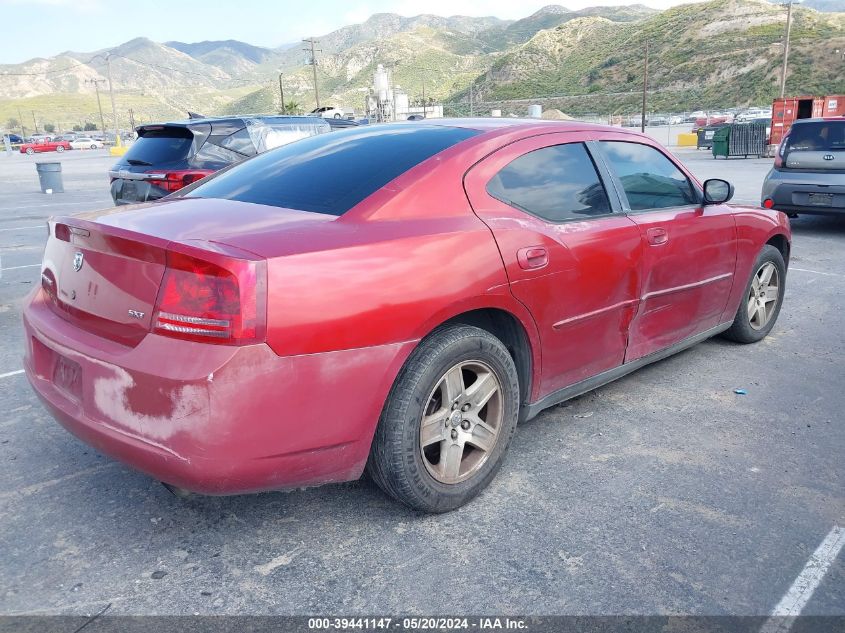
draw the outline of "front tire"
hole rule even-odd
[[[60,153],[65,151],[65,150],[64,146],[60,146],[62,145],[56,147],[56,151]]]
[[[740,343],[752,343],[764,339],[774,326],[780,311],[785,290],[786,268],[783,256],[777,248],[767,244],[762,249],[755,262],[741,302],[732,325],[723,335],[727,338]]]
[[[32,155],[34,154],[34,150],[31,148],[27,148],[25,151],[26,154],[28,155]]]
[[[513,360],[502,342],[485,330],[465,325],[440,327],[423,340],[400,371],[383,410],[372,444],[367,470],[375,482],[389,495],[413,509],[429,512],[445,512],[462,506],[482,491],[498,472],[517,423],[520,396],[517,373]]]

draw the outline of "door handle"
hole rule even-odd
[[[532,270],[542,268],[549,264],[549,258],[547,248],[540,246],[520,248],[517,253],[517,257],[520,267],[526,270]]]
[[[664,244],[668,242],[669,238],[667,230],[659,227],[655,227],[647,229],[646,233],[649,244],[655,246]]]

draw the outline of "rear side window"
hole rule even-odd
[[[786,151],[826,151],[845,150],[845,121],[827,121],[821,122],[795,123],[792,127],[787,139]]]
[[[638,143],[614,141],[601,141],[600,145],[609,164],[620,180],[632,211],[636,211],[686,206],[698,203],[698,198],[688,178],[663,153],[652,147]]]
[[[152,165],[157,165],[185,160],[190,154],[194,139],[192,134],[189,130],[182,128],[169,128],[164,130],[148,131],[138,138],[131,146],[125,155],[123,162],[139,161]]]
[[[611,210],[607,195],[590,156],[582,143],[572,143],[537,149],[515,159],[494,176],[487,186],[488,194],[505,203],[551,222],[556,222],[610,214]]]
[[[474,130],[448,127],[389,124],[322,134],[294,142],[257,156],[220,173],[187,194],[191,197],[220,198],[334,215],[341,215],[401,174],[434,155],[478,133]]]

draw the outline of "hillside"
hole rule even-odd
[[[496,60],[491,69],[473,83],[474,94],[488,101],[515,99],[529,96],[566,95],[560,105],[566,110],[607,112],[639,103],[645,47],[649,43],[651,103],[655,109],[691,107],[721,107],[732,104],[766,103],[772,99],[780,78],[785,11],[762,0],[714,0],[702,5],[681,5],[639,22],[625,24],[598,18],[579,18],[541,32]],[[787,92],[791,94],[820,94],[844,90],[842,60],[834,54],[835,49],[845,50],[845,13],[825,13],[794,7]]]
[[[318,37],[318,79],[322,103],[360,109],[377,63],[392,69],[394,82],[416,100],[425,97],[447,102],[447,112],[467,112],[471,84],[474,103],[521,112],[502,101],[550,97],[544,102],[568,112],[614,112],[637,107],[646,41],[650,48],[650,106],[659,109],[686,109],[768,102],[777,92],[786,10],[762,0],[712,0],[703,4],[683,5],[661,12],[639,5],[572,10],[552,4],[516,22],[490,17],[376,14],[361,24],[347,26]],[[279,111],[278,74],[282,70],[286,99],[298,102],[304,110],[313,107],[312,68],[304,64],[303,44],[289,44],[272,49],[233,40],[159,43],[139,37],[108,51],[74,52],[0,67],[0,125],[10,118],[23,118],[31,130],[32,118],[64,128],[82,121],[99,122],[94,81],[99,80],[105,118],[110,119],[110,104],[106,90],[106,54],[110,55],[119,122],[126,127],[131,107],[137,122],[180,117],[188,110],[206,113]],[[792,94],[844,92],[842,59],[833,52],[845,49],[845,13],[821,12],[796,4],[787,90]],[[842,1],[812,0],[821,10]]]

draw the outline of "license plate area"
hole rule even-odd
[[[808,205],[815,206],[832,206],[833,200],[833,194],[829,193],[814,193],[812,192],[808,194]]]
[[[56,362],[53,374],[53,382],[55,386],[69,396],[78,401],[81,399],[82,385],[81,366],[76,362],[61,356],[57,356]]]

